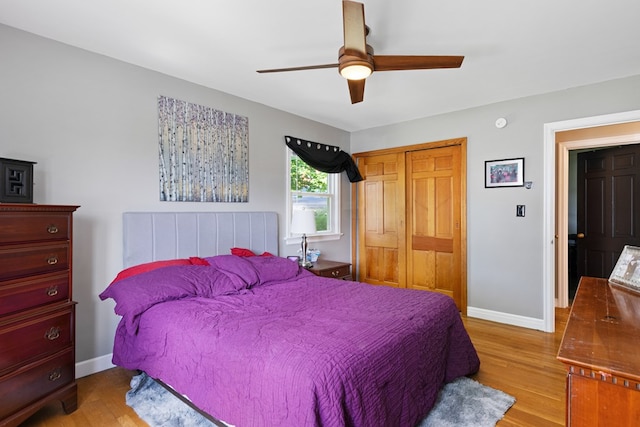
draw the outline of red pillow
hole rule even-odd
[[[190,257],[189,260],[192,266],[193,265],[198,265],[209,266],[209,264],[205,259],[198,257]]]
[[[243,257],[247,257],[256,256],[256,254],[250,250],[245,248],[241,248],[233,247],[235,248],[231,248],[231,254],[234,255]]]
[[[191,259],[173,259],[171,260],[165,260],[157,261],[136,265],[128,268],[121,271],[111,283],[112,284],[118,281],[135,275],[154,270],[158,268],[180,265],[193,265]],[[197,264],[200,265],[209,265],[203,260],[206,264]]]
[[[234,255],[244,257],[248,257],[257,256],[254,252],[248,249],[244,248],[240,248],[234,247],[235,248],[231,248],[231,254]],[[268,252],[264,252],[259,256],[274,256],[274,255]]]

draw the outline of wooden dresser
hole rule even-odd
[[[77,408],[77,389],[75,378],[75,304],[72,300],[72,214],[79,206],[40,205],[34,204],[0,204],[0,426],[16,426],[49,402],[59,400],[68,414]]]
[[[607,279],[583,277],[580,282],[559,350],[558,359],[567,366],[567,426],[587,427],[592,426],[640,426],[640,295],[616,285],[610,284]]]

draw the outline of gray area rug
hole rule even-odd
[[[484,385],[467,377],[461,377],[445,385],[441,391],[434,407],[425,419],[420,423],[419,427],[492,427],[503,417],[506,412],[515,402],[515,398],[503,392]]]
[[[443,388],[433,409],[418,427],[494,427],[496,423],[515,402],[515,398],[499,390],[491,388],[466,377],[462,377],[448,384]],[[139,417],[152,427],[211,427],[216,425],[168,391],[144,373],[132,377],[131,388],[126,395],[126,403],[135,410]]]

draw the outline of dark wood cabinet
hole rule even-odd
[[[572,307],[557,358],[567,366],[567,426],[594,427],[617,426],[615,427],[637,426],[640,421],[640,357],[638,357],[638,344],[640,340],[640,295],[611,283],[606,279],[582,277]]]
[[[77,386],[75,380],[75,303],[72,298],[72,214],[79,206],[24,204],[0,204],[0,397],[0,426],[15,427],[45,405],[55,400],[61,401],[65,412],[69,413],[77,409]]]
[[[351,264],[342,262],[323,260],[318,259],[309,270],[310,271],[318,276],[334,278],[346,280],[352,280],[351,269]]]

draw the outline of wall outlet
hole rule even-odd
[[[525,205],[517,205],[516,208],[516,216],[519,217],[525,217]]]

